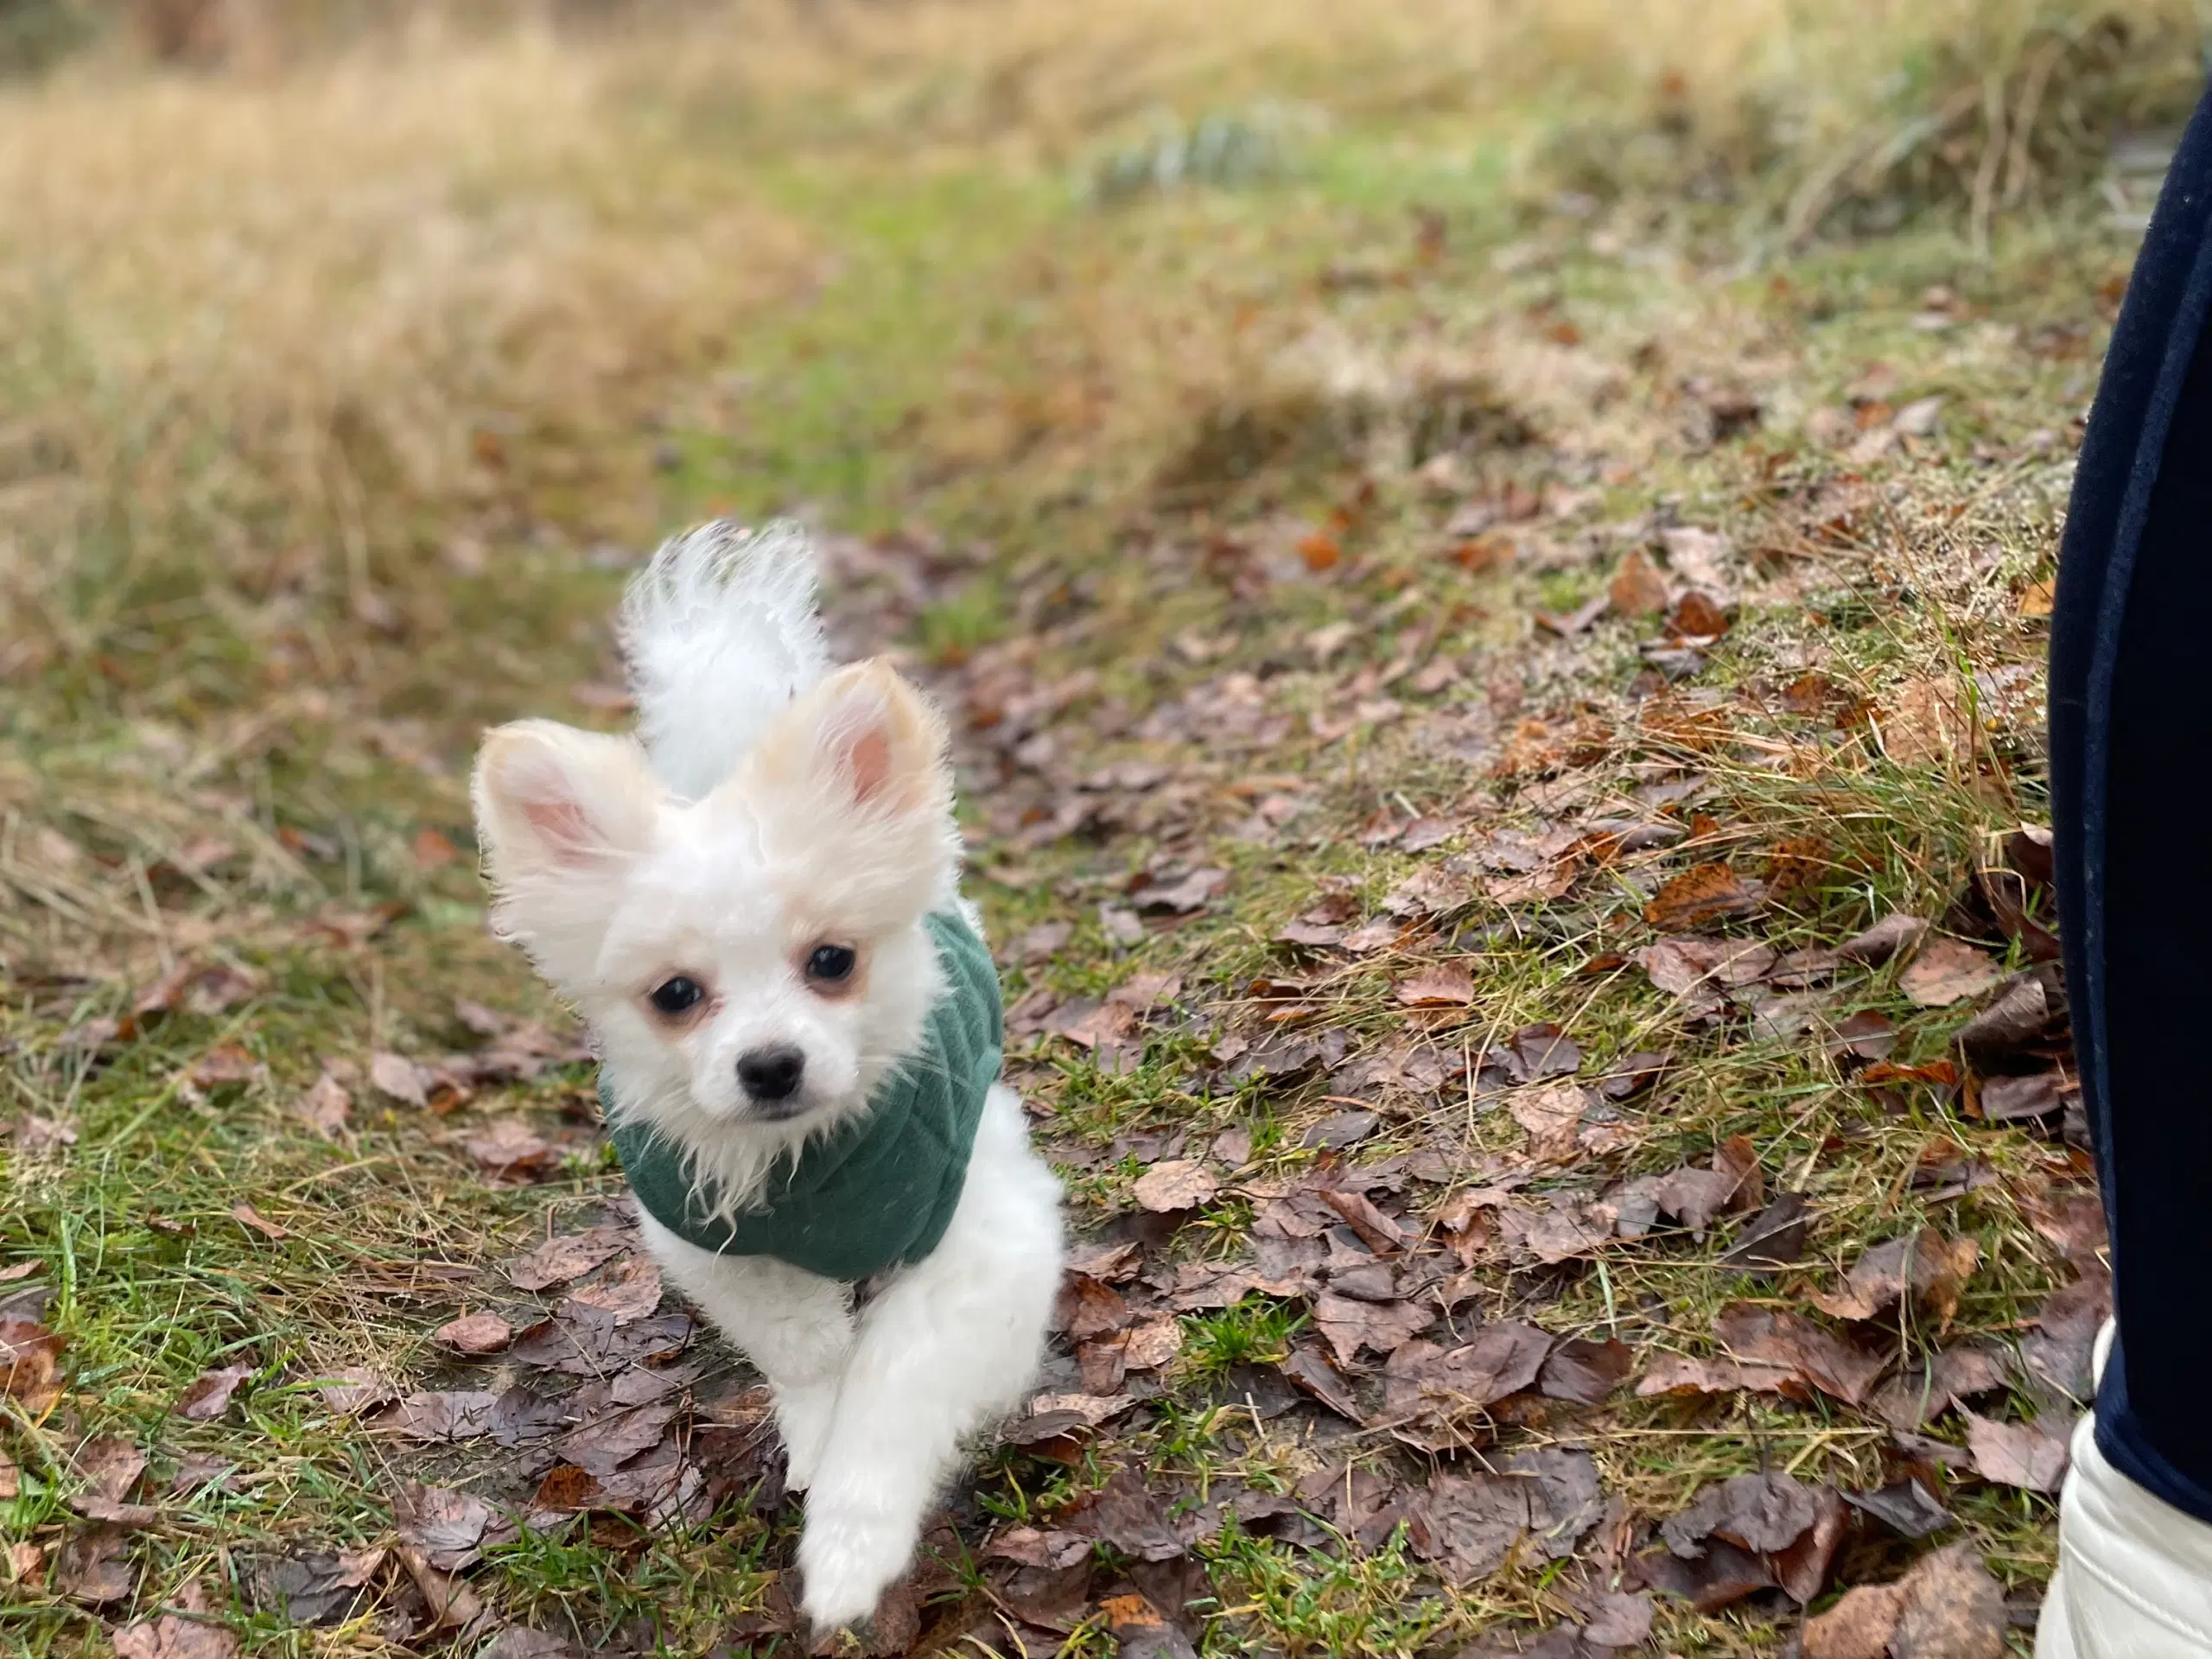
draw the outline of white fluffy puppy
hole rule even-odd
[[[959,848],[944,725],[921,696],[880,662],[830,669],[816,608],[814,556],[797,527],[711,524],[667,543],[630,587],[622,626],[639,715],[635,740],[526,720],[491,732],[477,760],[474,798],[500,928],[584,1016],[602,1062],[601,1092],[657,1259],[769,1382],[793,1488],[806,1490],[803,1607],[819,1627],[863,1619],[912,1560],[925,1510],[969,1437],[1016,1407],[1038,1369],[1064,1255],[1058,1183],[1029,1145],[1018,1098],[999,1080],[1000,1004],[995,975],[957,886]]]

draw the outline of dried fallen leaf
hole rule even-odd
[[[1652,1363],[1635,1391],[1639,1397],[1700,1395],[1742,1391],[1781,1393],[1786,1385],[1796,1385],[1799,1374],[1790,1366],[1763,1363],[1749,1363],[1728,1357],[1704,1359],[1673,1354],[1661,1354]]]
[[[1705,1488],[1690,1507],[1662,1522],[1660,1531],[1671,1553],[1686,1560],[1699,1554],[1706,1539],[1716,1536],[1754,1554],[1770,1554],[1786,1550],[1814,1526],[1820,1512],[1814,1491],[1785,1472],[1771,1471],[1734,1477]]]
[[[1396,999],[1402,1005],[1416,1007],[1434,1007],[1464,1006],[1471,1003],[1476,991],[1469,969],[1459,963],[1448,963],[1426,969],[1399,982],[1395,988]]]
[[[176,1612],[164,1611],[155,1619],[133,1622],[117,1630],[111,1638],[117,1659],[233,1659],[240,1651],[239,1642],[226,1624],[217,1622],[208,1599],[197,1580],[187,1584],[175,1598]]]
[[[1532,619],[1537,626],[1562,638],[1571,638],[1584,632],[1607,613],[1611,607],[1610,591],[1602,591],[1586,601],[1571,612],[1564,613],[1539,609],[1532,613]]]
[[[1770,1270],[1791,1266],[1802,1258],[1807,1245],[1810,1226],[1808,1201],[1802,1193],[1782,1192],[1749,1223],[1719,1262],[1724,1267],[1751,1270]]]
[[[1579,1084],[1562,1081],[1515,1091],[1510,1108],[1511,1116],[1529,1135],[1529,1154],[1541,1162],[1565,1162],[1573,1158],[1577,1151],[1577,1137],[1589,1100]]]
[[[382,1093],[405,1104],[421,1107],[428,1105],[429,1090],[436,1079],[431,1069],[401,1055],[387,1051],[377,1051],[372,1054],[368,1076],[372,1085]]]
[[[696,1338],[698,1329],[689,1314],[680,1311],[621,1322],[607,1311],[579,1303],[573,1298],[565,1300],[555,1315],[518,1333],[509,1354],[518,1363],[582,1376],[606,1376],[635,1364],[656,1364],[679,1355]]]
[[[1358,1424],[1363,1418],[1343,1376],[1319,1351],[1309,1347],[1297,1347],[1279,1368],[1289,1381],[1341,1417]]]
[[[467,1356],[481,1356],[497,1353],[506,1348],[513,1338],[513,1331],[508,1321],[493,1313],[481,1312],[461,1316],[439,1327],[434,1334],[435,1339],[458,1352]]]
[[[1841,1495],[1850,1505],[1878,1519],[1900,1535],[1912,1540],[1926,1537],[1953,1524],[1955,1518],[1940,1504],[1919,1479],[1908,1477],[1870,1493],[1845,1492]]]
[[[1857,1322],[1884,1319],[1909,1294],[1916,1306],[1936,1315],[1940,1326],[1948,1326],[1956,1312],[1961,1294],[1980,1256],[1980,1245],[1968,1236],[1948,1241],[1929,1227],[1870,1247],[1850,1270],[1846,1285],[1837,1293],[1815,1293],[1814,1304],[1832,1316]]]
[[[1771,947],[1752,941],[1669,938],[1638,950],[1631,958],[1644,969],[1656,988],[1694,1002],[1707,998],[1718,1006],[1717,988],[1737,988],[1755,982],[1773,969],[1778,957]]]
[[[72,1460],[72,1470],[95,1494],[118,1502],[128,1497],[146,1468],[147,1458],[133,1441],[120,1436],[101,1436],[88,1441],[78,1450]]]
[[[1621,561],[1609,585],[1608,593],[1613,612],[1630,617],[1657,613],[1666,608],[1669,596],[1666,581],[1651,559],[1639,548],[1630,551]]]
[[[1157,1163],[1135,1183],[1134,1194],[1141,1208],[1154,1213],[1171,1213],[1197,1208],[1212,1200],[1218,1192],[1218,1182],[1202,1162],[1179,1160]]]
[[[1693,588],[1683,593],[1667,620],[1668,633],[1681,640],[1709,641],[1727,632],[1729,625],[1726,613],[1709,594]]]
[[[1183,915],[1202,909],[1228,887],[1230,879],[1226,870],[1208,868],[1192,870],[1179,880],[1169,883],[1151,883],[1138,888],[1134,897],[1137,908],[1144,912],[1170,912]]]
[[[1853,1587],[1829,1610],[1807,1622],[1801,1648],[1805,1659],[1888,1659],[1891,1640],[1904,1604],[1905,1590],[1903,1583]]]
[[[1116,1472],[1089,1503],[1065,1516],[1066,1522],[1124,1554],[1140,1561],[1165,1561],[1185,1554],[1185,1547],[1168,1522],[1164,1507],[1148,1490],[1141,1473],[1126,1468]]]
[[[71,1598],[94,1605],[105,1605],[128,1599],[137,1587],[137,1572],[125,1556],[124,1533],[113,1526],[92,1525],[72,1535],[62,1545],[54,1560],[54,1577],[56,1587]]]
[[[1141,1594],[1131,1593],[1108,1597],[1099,1607],[1122,1659],[1197,1659],[1192,1642]],[[1335,563],[1335,543],[1317,536],[1300,547],[1308,566],[1319,571]],[[1319,549],[1327,549],[1327,557],[1322,558]]]
[[[1572,889],[1582,870],[1581,860],[1571,856],[1523,874],[1490,878],[1484,882],[1484,892],[1494,903],[1509,907],[1548,902],[1560,898]]]
[[[2063,1006],[2033,972],[2015,976],[1991,1001],[1959,1028],[1955,1037],[1961,1049],[1980,1069],[2000,1069],[2035,1046],[2056,1025],[2063,1025]]]
[[[1367,1302],[1325,1292],[1314,1300],[1313,1322],[1329,1344],[1339,1366],[1351,1367],[1363,1348],[1388,1357],[1405,1344],[1408,1340],[1435,1322],[1435,1313],[1407,1301]]]
[[[1896,1047],[1897,1038],[1896,1025],[1890,1018],[1876,1010],[1858,1010],[1835,1023],[1827,1050],[1847,1066],[1853,1061],[1873,1062],[1887,1058]]]
[[[1884,752],[1894,762],[1905,768],[1939,766],[1971,753],[1976,734],[1969,703],[1958,677],[1926,677],[1909,680],[1896,689],[1887,710],[1877,717]]]
[[[1893,912],[1859,933],[1834,948],[1839,958],[1872,966],[1880,965],[1897,954],[1916,946],[1927,931],[1928,923],[1923,918],[1903,912]]]
[[[1519,1204],[1510,1204],[1499,1209],[1498,1230],[1516,1256],[1527,1256],[1548,1265],[1592,1255],[1613,1236],[1611,1225],[1567,1194],[1554,1194],[1550,1208],[1540,1210]]]
[[[1982,993],[1996,984],[2002,975],[1999,965],[1983,952],[1961,942],[1941,937],[1929,941],[1899,976],[1899,986],[1909,999],[1920,1007],[1942,1007]]]
[[[1605,1503],[1593,1462],[1585,1451],[1544,1448],[1495,1459],[1491,1471],[1467,1475],[1438,1474],[1409,1507],[1410,1541],[1416,1554],[1436,1562],[1452,1581],[1464,1584],[1487,1576],[1523,1544],[1541,1558],[1560,1560],[1572,1554],[1579,1540],[1602,1517]]]
[[[2036,1423],[2013,1424],[1981,1417],[1961,1407],[1968,1430],[1968,1443],[1977,1471],[1989,1482],[2050,1494],[2057,1491],[2069,1460],[2069,1448],[2066,1439],[2053,1437]]]
[[[514,1519],[474,1494],[459,1490],[432,1487],[410,1481],[404,1484],[393,1505],[398,1535],[439,1572],[458,1572],[479,1560],[485,1547],[512,1541],[518,1533]]]
[[[1054,1325],[1073,1342],[1079,1344],[1127,1328],[1137,1317],[1126,1299],[1110,1286],[1090,1274],[1071,1271],[1065,1276],[1055,1312]]]
[[[289,1230],[261,1215],[252,1205],[242,1202],[232,1207],[231,1215],[242,1224],[273,1241],[284,1239],[290,1236]]]
[[[1716,862],[1696,867],[1671,879],[1658,889],[1643,908],[1644,919],[1654,926],[1673,931],[1751,914],[1766,902],[1767,890],[1763,882],[1741,876],[1726,864]]]
[[[450,1443],[484,1437],[490,1433],[491,1418],[500,1396],[488,1390],[442,1390],[410,1393],[377,1421],[378,1427],[428,1443]]]
[[[1731,1355],[1752,1363],[1777,1365],[1794,1371],[1813,1388],[1853,1406],[1863,1404],[1887,1364],[1882,1357],[1855,1347],[1796,1315],[1737,1303],[1723,1312],[1716,1323],[1716,1333]]]
[[[397,1394],[386,1377],[366,1367],[353,1366],[333,1369],[316,1382],[317,1389],[331,1409],[343,1415],[357,1414],[389,1402]]]
[[[596,1308],[612,1315],[618,1326],[652,1315],[663,1298],[663,1280],[660,1269],[650,1256],[639,1252],[624,1257],[587,1282],[575,1287],[570,1293],[567,1302]]]
[[[1337,1113],[1310,1128],[1300,1139],[1303,1147],[1333,1152],[1357,1143],[1370,1135],[1381,1122],[1377,1113],[1357,1108]],[[1238,1131],[1245,1135],[1243,1154],[1236,1160],[1242,1164],[1249,1155],[1249,1132]],[[1220,1156],[1220,1142],[1217,1142],[1216,1154]]]
[[[1962,1542],[1924,1556],[1894,1585],[1856,1587],[1827,1612],[1807,1622],[1802,1640],[1805,1659],[2001,1659],[2009,1624],[2002,1586],[1988,1572],[1971,1543]]]
[[[34,1417],[47,1412],[59,1399],[62,1391],[59,1358],[66,1339],[34,1319],[16,1316],[0,1317],[0,1391],[16,1397]]]
[[[668,1402],[605,1412],[579,1426],[556,1443],[559,1453],[572,1464],[599,1478],[610,1477],[623,1463],[658,1444],[677,1413],[677,1403]]]
[[[626,1248],[627,1240],[622,1230],[601,1225],[584,1233],[552,1237],[514,1261],[508,1268],[509,1281],[524,1291],[537,1291],[564,1284],[592,1270]]]
[[[1385,1417],[1401,1437],[1434,1451],[1456,1443],[1459,1421],[1536,1384],[1554,1340],[1547,1332],[1516,1322],[1502,1321],[1479,1327],[1469,1341],[1448,1351],[1421,1339],[1402,1343],[1383,1370]]]
[[[1672,1216],[1694,1232],[1702,1232],[1732,1203],[1743,1182],[1738,1172],[1686,1166],[1659,1178],[1652,1190],[1661,1211]]]
[[[263,1069],[251,1053],[239,1044],[221,1044],[197,1057],[188,1071],[188,1081],[201,1090],[243,1084],[255,1079]]]
[[[222,1416],[238,1385],[254,1374],[255,1366],[240,1364],[206,1370],[181,1393],[173,1408],[175,1414],[193,1421],[212,1421]]]
[[[1403,1249],[1407,1242],[1406,1233],[1395,1220],[1378,1209],[1363,1193],[1331,1187],[1321,1190],[1319,1197],[1349,1224],[1370,1249],[1381,1255]]]
[[[1980,1086],[1977,1102],[1981,1120],[1993,1124],[2046,1118],[2063,1110],[2066,1100],[2064,1075],[2056,1071],[2023,1077],[2004,1076],[1988,1078]]]
[[[1014,1560],[1027,1567],[1054,1570],[1064,1569],[1088,1561],[1093,1548],[1092,1540],[1085,1535],[1066,1530],[1048,1530],[1025,1526],[1008,1529],[994,1538],[985,1552],[986,1557]]]
[[[392,1553],[406,1570],[429,1613],[432,1629],[456,1628],[465,1631],[477,1628],[487,1615],[483,1601],[466,1582],[434,1565],[427,1552],[404,1541]]]
[[[1539,1391],[1547,1397],[1591,1405],[1601,1405],[1627,1377],[1634,1367],[1634,1352],[1617,1338],[1600,1342],[1587,1338],[1570,1338],[1556,1344],[1544,1360],[1538,1379]]]
[[[388,1552],[378,1548],[352,1551],[307,1550],[266,1562],[254,1574],[255,1600],[258,1605],[279,1609],[293,1624],[305,1626],[327,1625],[343,1622],[361,1609],[368,1588],[385,1562]]]
[[[313,1131],[327,1139],[335,1139],[346,1130],[351,1108],[351,1097],[344,1084],[326,1070],[295,1103],[295,1111]]]
[[[1182,992],[1182,981],[1179,976],[1161,972],[1140,972],[1107,995],[1108,1004],[1127,1007],[1138,1013],[1145,1013],[1173,1002]]]
[[[1160,1318],[1146,1321],[1131,1328],[1122,1351],[1124,1366],[1132,1372],[1155,1370],[1167,1363],[1183,1349],[1185,1338],[1181,1321],[1173,1318]]]
[[[1626,1594],[1601,1589],[1574,1593],[1569,1598],[1586,1620],[1581,1639],[1590,1649],[1610,1649],[1639,1647],[1649,1638],[1656,1614],[1656,1603],[1649,1591]]]
[[[521,1116],[510,1115],[494,1119],[480,1131],[465,1137],[463,1144],[470,1157],[488,1173],[507,1178],[542,1173],[559,1164],[563,1148],[542,1138]]]

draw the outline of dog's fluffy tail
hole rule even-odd
[[[791,521],[778,521],[755,530],[719,520],[666,541],[627,588],[620,627],[638,714],[638,730],[656,772],[673,791],[696,799],[727,779],[774,715],[828,671],[828,654],[816,602],[817,559],[804,529]]]

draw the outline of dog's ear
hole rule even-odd
[[[938,818],[950,816],[951,796],[945,728],[932,706],[886,663],[871,661],[848,665],[795,699],[763,735],[751,759],[753,779],[773,789],[799,791],[830,806],[873,819]]]
[[[639,746],[632,739],[590,733],[542,719],[505,725],[488,734],[479,753],[472,789],[479,834],[493,880],[503,887],[538,876],[581,874],[647,848],[663,791]]]

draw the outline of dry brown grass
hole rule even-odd
[[[815,270],[807,232],[747,188],[748,168],[804,147],[925,172],[946,158],[1053,168],[1153,118],[1288,97],[1350,124],[1425,118],[1531,153],[1598,110],[1681,160],[1786,172],[1800,219],[1851,192],[1900,123],[1988,72],[1992,109],[1951,110],[1963,174],[2025,192],[2034,157],[2012,129],[2058,110],[2062,62],[2042,44],[2125,19],[2133,39],[2082,121],[2170,107],[2196,31],[2186,0],[2054,6],[2034,0],[1953,0],[1812,9],[1779,0],[1575,0],[1537,8],[1485,0],[1351,9],[1324,0],[918,0],[901,5],[734,3],[644,29],[563,32],[528,22],[461,41],[426,23],[281,75],[258,51],[236,73],[150,78],[105,54],[39,86],[6,92],[0,168],[0,656],[27,662],[92,648],[148,571],[176,561],[251,604],[283,594],[341,596],[358,616],[381,617],[428,547],[527,531],[525,497],[556,497],[575,536],[642,538],[656,512],[644,445],[607,441],[649,423],[703,364],[745,355],[736,336],[763,298],[791,291]],[[1140,427],[1249,375],[1252,353],[1142,270],[1065,289],[1066,356]],[[950,448],[988,463],[1025,444],[1024,426],[1097,434],[1061,387],[963,411],[957,386],[946,397]],[[253,10],[297,54],[338,12],[270,4]]]
[[[159,522],[188,494],[218,543],[271,511],[291,522],[286,537],[352,546],[347,582],[360,586],[382,496],[454,504],[492,493],[472,461],[472,432],[489,414],[573,423],[652,408],[655,378],[723,347],[752,302],[804,270],[804,236],[742,190],[746,156],[826,139],[912,161],[918,147],[986,151],[1054,165],[1163,110],[1185,114],[1287,96],[1346,122],[1431,117],[1528,150],[1556,140],[1560,117],[1608,111],[1607,134],[1643,127],[1662,149],[1791,172],[1801,218],[1841,189],[1905,120],[1992,76],[1999,119],[1958,135],[1972,175],[1994,143],[1999,192],[2030,181],[2005,118],[2050,118],[2064,75],[2041,43],[2125,22],[2133,40],[2087,119],[2166,111],[2193,72],[2194,13],[2185,0],[2053,6],[2042,0],[1950,0],[1811,8],[1779,0],[1575,0],[1535,8],[1488,0],[1351,9],[1323,0],[1229,0],[1197,9],[1166,0],[921,0],[897,6],[737,3],[643,31],[563,35],[530,24],[461,44],[423,25],[341,59],[272,78],[256,60],[238,74],[148,79],[99,56],[40,89],[10,92],[0,133],[0,294],[11,362],[0,379],[6,427],[10,591],[17,607],[71,568],[100,519]],[[196,442],[224,449],[226,463],[188,491],[145,478],[149,458]],[[707,189],[647,105],[688,143],[712,119],[726,145]],[[253,11],[300,50],[333,10],[269,5]],[[634,532],[638,480],[605,480],[595,499]],[[73,631],[51,602],[35,606],[39,626]],[[1162,349],[1142,326],[1122,330],[1139,355]]]
[[[601,55],[523,34],[491,44],[341,61],[272,81],[86,77],[12,93],[0,145],[0,630],[19,653],[89,649],[145,575],[184,552],[206,580],[253,601],[340,593],[368,620],[383,617],[421,552],[466,534],[518,530],[505,439],[528,431],[537,464],[574,495],[580,532],[644,537],[656,510],[638,457],[610,440],[651,416],[672,375],[724,349],[730,327],[804,270],[805,235],[776,213],[728,190],[705,200],[623,124]]]
[[[1785,0],[1567,0],[1540,6],[1492,0],[1346,7],[1319,0],[1225,0],[1199,9],[1160,0],[1077,6],[1064,0],[921,0],[920,4],[757,7],[747,13],[747,60],[796,97],[906,126],[920,116],[967,138],[1012,136],[1069,142],[1159,105],[1181,109],[1273,93],[1309,98],[1336,113],[1402,120],[1412,111],[1487,116],[1528,133],[1532,97],[1635,115],[1661,105],[1719,139],[1755,105],[1776,105],[1813,144],[1853,130],[1873,105],[1904,89],[1883,83],[1957,62],[2004,74],[2045,35],[2085,35],[2107,19],[2125,23],[2144,54],[2197,36],[2197,14],[2184,0],[2054,3],[2048,0],[1869,0],[1864,4],[1810,6]],[[2186,60],[2172,67],[2181,79],[2194,76]]]

